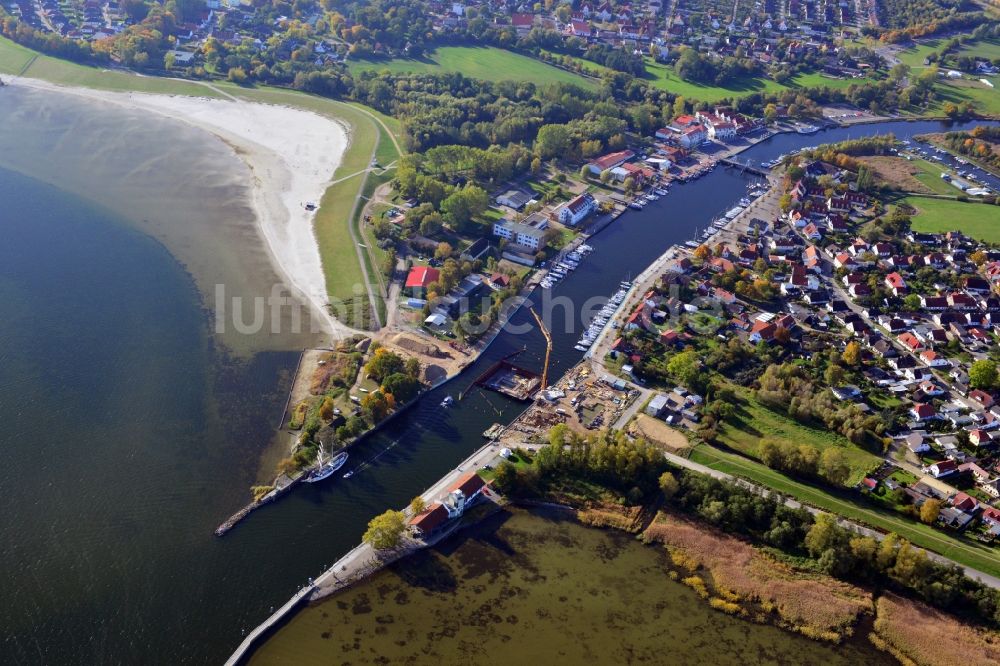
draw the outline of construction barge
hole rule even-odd
[[[483,387],[497,392],[519,401],[525,402],[530,401],[541,385],[540,375],[532,371],[514,364],[506,360],[498,362],[486,373],[477,380],[476,384]]]

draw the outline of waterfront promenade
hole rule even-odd
[[[394,562],[420,549],[432,546],[451,531],[426,542],[405,535],[399,547],[390,551],[377,551],[366,543],[361,543],[343,556],[321,575],[298,591],[293,597],[247,635],[239,646],[225,663],[229,666],[240,664],[251,654],[254,647],[267,633],[278,626],[303,603],[321,600],[359,581]],[[469,471],[479,470],[498,459],[500,445],[492,440],[477,450],[420,495],[428,505],[443,498],[450,487]],[[409,516],[409,508],[403,510]]]

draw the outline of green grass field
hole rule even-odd
[[[817,73],[800,74],[793,77],[790,84],[784,84],[762,77],[749,78],[738,84],[723,87],[699,84],[685,81],[678,76],[672,66],[646,58],[646,79],[655,87],[692,99],[713,103],[725,98],[738,97],[757,92],[779,92],[791,89],[825,86],[838,89],[847,87],[854,83],[860,83],[865,80],[843,79],[833,79]]]
[[[915,207],[918,212],[912,219],[912,228],[918,231],[937,233],[955,230],[960,230],[972,237],[990,242],[1000,242],[1000,206],[918,197],[906,197],[900,201]]]
[[[756,458],[759,443],[764,438],[796,444],[809,444],[821,450],[831,447],[836,447],[843,451],[853,471],[848,483],[852,485],[858,483],[866,473],[880,464],[881,458],[861,449],[839,434],[824,429],[802,424],[785,415],[766,408],[748,394],[741,394],[741,400],[737,405],[737,416],[727,421],[719,428],[719,442],[748,456]]]
[[[913,174],[915,178],[930,189],[933,193],[949,196],[957,196],[959,190],[945,181],[941,179],[940,174],[944,170],[942,166],[933,163],[923,159],[913,159],[909,164],[920,169],[919,173]]]
[[[900,62],[916,69],[925,67],[924,62],[925,58],[942,47],[944,43],[939,39],[931,39],[933,40],[922,41],[915,46],[906,49],[899,52],[897,56]]]
[[[1000,39],[990,39],[988,40],[982,40],[962,47],[959,51],[959,55],[966,55],[993,60],[1000,57]]]
[[[732,475],[743,477],[771,488],[807,504],[886,531],[894,532],[917,546],[936,552],[957,562],[994,576],[1000,575],[1000,550],[977,542],[950,535],[900,515],[888,508],[881,509],[862,504],[863,500],[851,491],[836,493],[792,479],[761,464],[705,445],[698,445],[691,454],[691,460]]]
[[[45,80],[60,85],[75,86],[114,91],[128,91],[208,97],[222,97],[209,86],[190,81],[142,76],[122,70],[112,70],[87,66],[43,55],[38,55],[24,74],[28,77]],[[0,36],[0,73],[17,74],[36,53]]]
[[[501,81],[505,80],[526,81],[541,85],[558,82],[573,84],[589,89],[597,88],[596,82],[529,57],[494,47],[441,47],[421,59],[364,60],[348,60],[348,68],[353,73],[365,70],[387,70],[393,73],[426,73],[459,72],[468,77],[490,81]]]

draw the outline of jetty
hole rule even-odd
[[[245,663],[257,645],[272,631],[277,628],[303,604],[323,599],[367,577],[395,561],[421,549],[433,546],[460,526],[461,522],[456,519],[454,523],[430,540],[422,542],[406,536],[400,547],[388,552],[378,552],[366,543],[361,543],[346,554],[314,580],[310,579],[306,585],[301,588],[284,604],[247,635],[226,662],[225,666],[235,666]],[[476,471],[498,459],[500,447],[496,441],[491,441],[475,451],[421,495],[428,504],[438,500],[449,488],[468,473]]]
[[[274,501],[289,491],[301,481],[305,475],[301,474],[293,479],[283,474],[276,479],[274,489],[269,492],[259,499],[243,507],[216,528],[215,535],[220,537],[224,535],[255,510]]]

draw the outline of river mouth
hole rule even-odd
[[[832,665],[896,663],[890,656],[875,649],[860,636],[838,646],[822,643],[769,626],[754,624],[713,610],[689,588],[668,578],[669,562],[664,550],[640,543],[625,533],[582,526],[564,513],[516,509],[497,514],[453,537],[440,546],[407,559],[328,600],[302,610],[255,653],[249,664],[256,666],[293,663],[308,665],[343,661],[355,664],[461,663],[470,659],[511,662],[624,664],[629,663],[780,664],[824,663]]]

